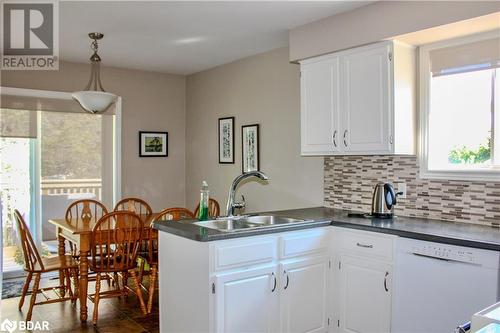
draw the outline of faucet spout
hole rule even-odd
[[[233,181],[230,187],[229,191],[227,204],[226,211],[228,217],[234,217],[234,212],[236,208],[244,208],[246,202],[238,203],[235,202],[235,195],[238,184],[245,179],[255,177],[265,181],[270,180],[268,176],[262,172],[258,171],[249,171],[251,172],[246,172],[236,177]]]

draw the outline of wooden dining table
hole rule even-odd
[[[94,217],[86,220],[78,219],[72,219],[70,222],[63,218],[57,218],[55,219],[49,219],[48,222],[56,226],[56,230],[58,242],[58,254],[62,255],[66,254],[65,241],[68,240],[77,246],[79,257],[79,289],[80,311],[80,318],[83,323],[87,320],[88,313],[87,308],[88,286],[88,274],[89,268],[88,259],[91,249],[91,238],[93,228],[97,221]],[[150,215],[139,215],[143,223],[145,231],[142,235],[149,235],[150,223],[159,213],[154,213]],[[65,277],[60,276],[60,280]]]

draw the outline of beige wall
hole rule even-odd
[[[336,15],[292,29],[289,34],[290,62],[374,42],[404,34],[492,13],[500,11],[500,2],[496,1],[381,1],[354,10]]]
[[[184,206],[185,200],[185,77],[181,76],[105,67],[102,71],[102,77],[104,88],[122,97],[122,196],[135,196],[143,198],[149,202],[155,210],[171,206]],[[86,64],[66,63],[62,62],[59,71],[2,71],[2,86],[59,91],[70,91],[81,90],[88,80],[90,66]],[[165,158],[138,158],[138,130],[169,131],[169,156]]]
[[[260,169],[270,177],[269,185],[262,185],[255,182],[249,182],[241,186],[238,193],[245,195],[247,202],[246,212],[323,205],[323,157],[300,157],[300,103],[299,66],[288,63],[288,48],[282,48],[270,52],[250,57],[206,71],[189,76],[186,85],[187,97],[186,101],[187,125],[186,139],[187,157],[186,172],[187,176],[186,189],[188,207],[194,207],[198,200],[202,180],[207,180],[213,197],[217,198],[221,204],[224,214],[228,188],[233,178],[241,173],[241,125],[260,123]],[[235,164],[230,165],[218,164],[217,130],[218,117],[235,116],[235,149]]]

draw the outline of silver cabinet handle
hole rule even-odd
[[[368,248],[373,248],[373,245],[372,244],[368,245],[369,244],[363,244],[358,242],[358,243],[355,244],[359,247]]]
[[[392,146],[394,140],[393,139],[393,135],[391,134],[389,138],[389,141]]]
[[[289,276],[287,272],[286,271],[285,269],[283,273],[286,275],[286,285],[284,286],[284,290],[286,290],[288,288],[289,284]]]
[[[343,136],[343,140],[345,147],[347,147],[346,136],[348,132],[348,130],[345,130]]]
[[[389,290],[387,286],[387,279],[389,275],[389,272],[386,271],[384,279],[384,288],[387,293]]]
[[[277,282],[276,275],[275,276],[274,272],[272,272],[272,276],[274,279],[274,285],[271,291],[272,292],[274,292],[275,291],[277,286]]]
[[[333,134],[333,143],[334,147],[337,147],[336,138],[337,130],[335,130]]]

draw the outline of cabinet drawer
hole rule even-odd
[[[328,228],[321,228],[304,231],[304,230],[289,233],[280,237],[280,258],[286,258],[317,253],[326,252],[328,251],[329,241],[329,232],[331,228],[327,227]]]
[[[355,253],[363,255],[391,261],[393,257],[393,242],[394,236],[378,234],[373,232],[353,231],[342,231],[341,238],[341,251],[346,252]]]
[[[260,264],[273,261],[276,257],[277,247],[277,242],[276,237],[260,237],[245,239],[242,238],[215,243],[213,249],[216,270],[227,269],[242,266],[248,266],[256,264]]]

